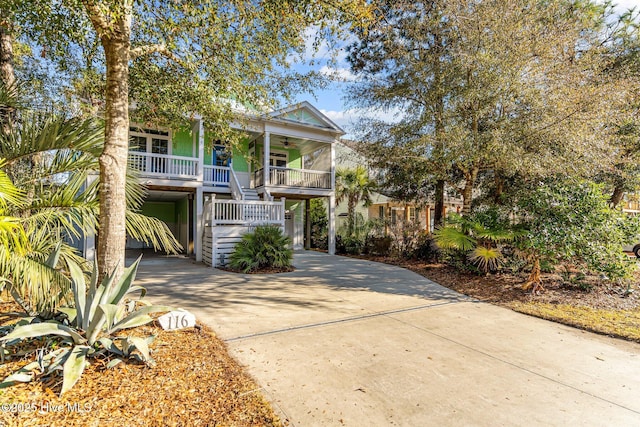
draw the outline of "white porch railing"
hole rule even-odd
[[[311,170],[277,167],[270,167],[270,185],[275,186],[281,186],[307,188],[326,189],[331,189],[331,172]],[[256,187],[264,186],[264,170],[260,169],[255,172],[254,178]]]
[[[203,165],[203,178],[204,184],[214,186],[229,186],[230,180],[230,167],[225,166],[221,166]]]
[[[145,175],[149,175],[178,178],[187,179],[197,179],[198,159],[194,158],[170,155],[141,152],[129,152],[128,159],[130,166],[139,171]]]
[[[276,202],[258,201],[236,200],[212,200],[209,212],[205,212],[205,226],[228,225],[239,225],[252,226],[270,224],[284,226],[285,216],[285,203],[284,198]]]
[[[231,168],[230,175],[230,184],[232,195],[235,200],[243,200],[245,199],[245,195],[240,184],[237,176],[234,170],[232,169]]]

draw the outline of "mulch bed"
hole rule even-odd
[[[444,264],[432,263],[416,260],[405,260],[389,257],[373,256],[359,257],[360,258],[400,266],[406,268],[424,276],[446,287],[481,300],[501,305],[508,305],[513,302],[525,302],[533,300],[540,302],[559,304],[583,305],[595,308],[617,309],[622,310],[640,308],[640,274],[636,274],[636,284],[635,291],[625,296],[625,289],[611,283],[603,281],[595,277],[588,277],[583,281],[590,286],[590,290],[581,289],[578,285],[564,282],[558,274],[542,273],[544,291],[536,296],[521,288],[527,277],[526,273],[515,274],[501,273],[482,276],[461,272]]]
[[[282,426],[281,422],[263,396],[260,389],[237,362],[229,356],[225,346],[212,331],[203,326],[173,332],[165,331],[154,324],[132,330],[132,335],[157,335],[156,341],[151,346],[157,365],[151,368],[134,362],[121,363],[112,369],[105,369],[107,360],[94,360],[72,390],[60,398],[61,377],[45,378],[26,384],[20,384],[0,390],[0,426],[124,426]],[[0,377],[5,377],[35,358],[31,353],[20,360],[10,361],[0,366]],[[16,310],[12,303],[0,303],[0,314]]]
[[[359,258],[400,266],[415,272],[441,285],[477,299],[525,313],[594,332],[640,342],[640,324],[636,319],[640,318],[640,272],[636,273],[633,287],[629,293],[626,288],[593,276],[584,278],[581,283],[565,281],[559,274],[542,273],[544,292],[536,295],[522,289],[522,284],[526,281],[527,273],[501,273],[484,276],[461,272],[447,265],[416,260],[407,260],[388,257],[367,255]],[[611,325],[606,325],[606,319],[612,315],[620,317]]]

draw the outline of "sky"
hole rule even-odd
[[[349,108],[345,99],[345,89],[348,83],[342,82],[335,82],[326,89],[322,90],[316,90],[313,95],[308,93],[297,96],[295,102],[308,101],[324,114],[347,132],[346,138],[353,137],[351,132],[353,123],[361,113],[357,109]],[[327,67],[326,63],[330,56],[326,48],[322,47],[315,55],[310,45],[305,54],[305,59],[309,60],[315,58],[316,65],[312,69],[329,74],[336,74],[347,82],[353,79],[346,62],[346,52],[343,50],[338,53],[336,65],[334,68]],[[614,0],[617,10],[621,13],[633,7],[640,9],[640,0]],[[307,71],[310,67],[301,67]],[[310,30],[309,34],[310,36],[314,33]],[[387,118],[391,118],[392,114],[389,114]]]

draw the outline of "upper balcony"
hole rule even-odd
[[[273,166],[269,168],[270,178],[270,186],[277,187],[287,187],[313,189],[322,189],[331,190],[331,172],[323,171],[278,167]],[[255,171],[254,176],[255,187],[259,188],[264,186],[264,167]]]
[[[129,166],[138,171],[140,175],[148,178],[167,179],[175,179],[193,181],[197,181],[199,177],[199,162],[197,158],[163,154],[140,152],[135,152],[131,151],[128,156]],[[203,184],[207,186],[212,186],[229,187],[230,177],[230,167],[222,166],[203,165]]]

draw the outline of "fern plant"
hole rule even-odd
[[[253,272],[268,268],[283,269],[291,268],[291,264],[293,256],[293,252],[290,247],[291,243],[291,239],[284,234],[280,227],[268,225],[256,227],[254,232],[245,234],[240,242],[237,243],[232,254],[230,256],[230,267],[235,270],[241,271],[244,273]]]

